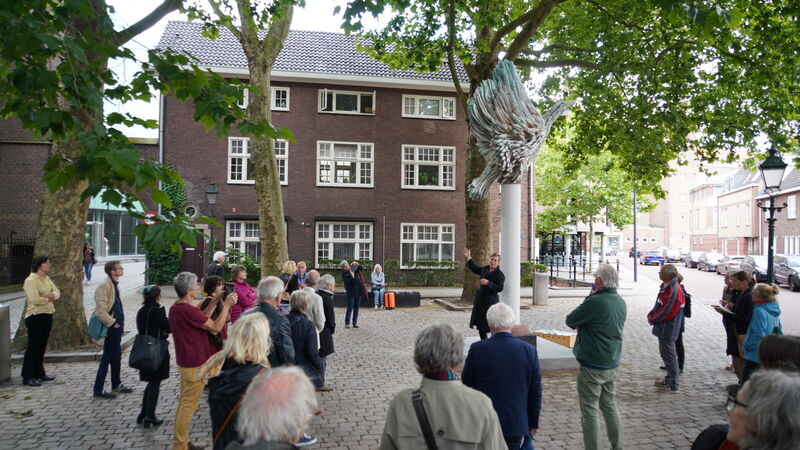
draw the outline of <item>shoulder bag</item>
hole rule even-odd
[[[88,328],[88,332],[89,336],[93,339],[101,339],[106,337],[108,329],[98,317],[93,312],[89,321]]]
[[[423,403],[420,389],[414,389],[412,392],[412,401],[418,421],[419,421],[428,450],[438,450],[438,447],[435,441],[430,423],[427,416]]]
[[[147,334],[149,327],[149,321],[153,308],[147,314],[146,326],[143,333],[137,334],[130,355],[129,362],[129,366],[138,370],[146,372],[156,372],[160,367],[166,355],[167,350],[166,346],[166,342],[159,338]]]

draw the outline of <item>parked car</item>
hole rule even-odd
[[[722,275],[726,274],[729,270],[740,270],[740,263],[744,260],[744,256],[734,255],[725,255],[720,261],[717,265],[717,273]]]
[[[630,251],[629,249],[629,256],[630,258],[634,257],[634,247],[631,247]],[[642,251],[640,250],[637,251],[637,256],[640,257],[642,256]]]
[[[653,251],[644,252],[644,256],[640,260],[640,264],[647,265],[652,264],[659,265],[663,265],[665,260],[661,252],[653,250]]]
[[[700,255],[697,262],[697,266],[698,270],[707,271],[717,271],[717,266],[719,262],[723,257],[721,253],[708,252]]]
[[[778,284],[783,284],[793,291],[797,291],[800,290],[800,256],[792,255],[787,256],[781,255],[777,255],[774,262],[775,280]]]
[[[692,268],[698,268],[697,263],[700,256],[703,252],[693,251],[689,251],[684,258],[684,263],[685,267]]]
[[[683,262],[683,258],[679,250],[664,250],[662,253],[666,263],[676,263]]]
[[[740,264],[740,269],[749,273],[757,282],[766,281],[767,277],[767,257],[759,255],[751,255],[744,258],[744,259]]]

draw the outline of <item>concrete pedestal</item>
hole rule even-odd
[[[575,370],[579,368],[579,364],[574,356],[571,349],[544,339],[538,338],[536,342],[537,351],[540,365],[542,371],[571,370]],[[465,348],[463,352],[467,355],[472,344],[481,339],[478,337],[468,337],[464,339]]]
[[[519,321],[520,287],[520,247],[521,225],[520,221],[521,199],[521,184],[501,184],[501,248],[500,253],[502,258],[500,266],[505,276],[504,288],[500,295],[500,300],[507,305],[514,311],[515,316]]]
[[[533,305],[544,306],[548,305],[549,287],[549,273],[538,273],[534,273],[534,280],[533,297],[532,301]]]

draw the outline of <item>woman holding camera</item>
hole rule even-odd
[[[225,284],[223,279],[215,275],[205,277],[203,290],[207,293],[200,306],[204,314],[212,320],[216,320],[222,312],[223,308],[223,296],[225,293]],[[227,339],[227,323],[231,319],[227,317],[220,333],[208,332],[209,345],[213,354],[222,350],[224,340]]]

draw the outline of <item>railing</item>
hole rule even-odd
[[[566,279],[571,281],[572,287],[575,287],[577,282],[579,268],[581,273],[581,281],[586,281],[588,265],[588,259],[582,255],[564,256],[566,255],[544,255],[533,259],[535,263],[544,265],[549,268],[549,278],[551,286],[555,278],[562,278],[562,272],[565,272]],[[620,266],[618,257],[612,264],[610,259],[601,256],[593,267],[595,270],[599,264],[605,263],[614,265],[618,273]],[[594,280],[592,275],[589,280]]]
[[[29,237],[17,237],[15,232],[10,233],[2,233],[0,239],[0,286],[18,284],[22,283],[29,274],[32,261],[35,242],[35,238]]]

